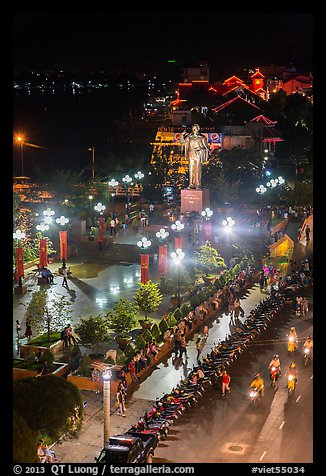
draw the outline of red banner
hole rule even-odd
[[[45,239],[40,239],[40,258],[39,267],[41,268],[48,265],[47,254],[47,240]]]
[[[103,227],[104,219],[103,217],[99,217],[98,219],[99,223],[99,235],[98,242],[101,243],[103,242]]]
[[[175,249],[182,249],[182,238],[180,237],[176,237],[174,238],[175,244]]]
[[[140,255],[141,259],[141,283],[146,285],[149,280],[149,254],[142,254]]]
[[[163,246],[159,246],[159,258],[158,269],[159,277],[163,276],[161,275],[167,276],[168,272],[168,267],[167,269],[168,263],[168,249],[167,245],[161,245]]]
[[[208,242],[212,243],[212,224],[209,222],[204,224],[204,237],[205,241],[210,241]]]
[[[16,280],[19,280],[20,277],[24,277],[24,268],[23,253],[23,249],[19,247],[20,248],[16,248],[16,276],[15,274]]]
[[[67,231],[61,231],[59,232],[60,242],[60,260],[64,259],[67,260]]]

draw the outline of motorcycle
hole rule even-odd
[[[252,388],[249,394],[250,397],[253,404],[259,399],[257,398],[261,398],[261,390],[256,388]]]
[[[307,347],[305,347],[304,350],[304,365],[306,366],[311,357],[311,349]]]
[[[272,366],[270,370],[270,374],[271,384],[275,389],[275,385],[280,373],[279,368]]]
[[[287,378],[287,388],[289,393],[293,392],[295,390],[296,380],[294,376],[295,375],[289,374]]]
[[[298,339],[291,335],[288,339],[288,352],[293,352],[297,349],[298,345]]]

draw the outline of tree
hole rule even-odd
[[[115,305],[113,309],[108,311],[106,315],[108,326],[116,332],[118,336],[123,337],[129,337],[129,333],[136,324],[136,319],[139,314],[139,308],[137,304],[129,301],[125,298],[121,298]]]
[[[83,403],[81,394],[78,388],[70,382],[63,378],[51,375],[38,378],[33,378],[14,381],[13,386],[13,409],[22,416],[23,415],[30,429],[39,433],[53,441],[54,441],[64,434],[75,436],[81,428],[83,415]]]
[[[90,346],[94,348],[96,353],[101,343],[105,342],[110,341],[110,333],[109,326],[104,316],[100,315],[94,317],[80,318],[80,322],[75,326],[75,329],[83,346]]]
[[[199,250],[195,252],[196,257],[195,261],[199,269],[203,271],[207,275],[211,271],[215,271],[219,268],[226,267],[225,261],[215,248],[211,246],[210,242],[206,241],[205,245],[201,246]]]
[[[159,284],[150,282],[145,284],[141,283],[136,295],[135,300],[140,310],[144,313],[146,321],[149,313],[157,311],[162,301],[163,297],[161,293],[159,288]]]
[[[37,431],[31,429],[28,425],[23,417],[15,411],[13,413],[13,464],[28,463],[38,463],[37,448]]]
[[[48,297],[46,289],[42,289],[33,293],[32,298],[28,306],[26,316],[31,320],[31,326],[35,328],[38,333],[47,333],[48,339],[50,341],[53,333],[60,332],[65,325],[69,323],[71,303],[66,301],[65,297],[58,294],[51,299]]]

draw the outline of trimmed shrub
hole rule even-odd
[[[179,308],[176,308],[173,313],[174,316],[177,321],[181,319],[182,317],[182,313]]]
[[[141,349],[145,348],[146,344],[146,342],[142,334],[141,334],[139,335],[138,335],[135,341],[135,347],[137,350],[141,350]]]
[[[153,340],[153,336],[149,329],[145,329],[142,335],[144,340],[145,340],[146,343],[148,343],[152,341]]]
[[[124,353],[127,358],[130,359],[135,356],[136,351],[135,353],[135,348],[133,344],[132,343],[128,343],[124,350]]]
[[[166,320],[168,327],[169,328],[171,329],[172,328],[177,324],[177,320],[175,316],[174,317],[174,313],[169,313],[167,317],[167,320]]]
[[[184,317],[189,313],[189,305],[185,303],[182,303],[180,307],[180,310],[183,318]]]
[[[83,376],[89,376],[90,372],[90,368],[92,360],[89,356],[90,355],[85,355],[81,357],[79,365],[79,374]]]
[[[191,305],[193,309],[197,307],[200,303],[200,300],[198,295],[196,295],[192,297],[190,301],[190,305]]]
[[[155,323],[154,323],[151,328],[150,330],[152,335],[156,341],[161,337],[161,332],[157,324]]]
[[[42,363],[46,360],[47,361],[49,366],[52,367],[54,359],[54,355],[52,353],[49,349],[45,349],[47,350],[44,352],[39,360],[40,360],[40,363]]]
[[[38,435],[36,430],[31,430],[23,417],[15,411],[13,413],[13,464],[28,463],[38,463],[37,448],[37,439]]]
[[[169,328],[167,323],[166,320],[162,319],[159,324],[159,327],[161,331],[161,334],[164,335],[165,333]]]

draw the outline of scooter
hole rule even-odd
[[[298,345],[298,339],[297,339],[293,336],[289,336],[288,341],[288,352],[293,352],[297,349]]]
[[[276,385],[275,385],[280,373],[279,368],[272,366],[270,370],[271,385],[275,388]]]
[[[295,389],[296,384],[296,380],[294,376],[295,375],[289,374],[287,378],[287,388],[289,393],[292,393]]]
[[[304,366],[306,366],[309,361],[311,357],[311,349],[307,347],[305,347],[304,350]]]
[[[250,391],[249,396],[250,397],[253,404],[255,404],[258,399],[262,397],[261,392],[261,390],[256,388],[252,388]]]

